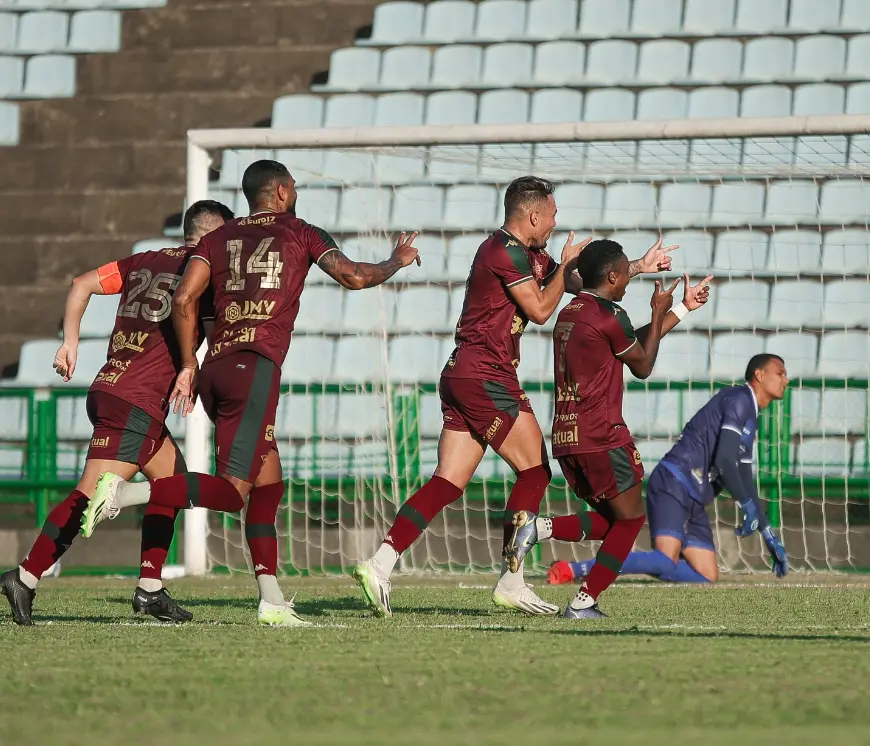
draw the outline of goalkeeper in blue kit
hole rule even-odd
[[[783,398],[788,382],[784,360],[774,354],[759,354],[752,357],[746,369],[745,385],[728,387],[718,392],[686,425],[680,438],[652,472],[647,487],[647,509],[652,551],[631,553],[622,567],[621,574],[647,574],[668,582],[706,583],[718,580],[718,565],[712,531],[705,509],[723,489],[728,491],[742,510],[742,524],[735,529],[737,537],[746,538],[756,531],[760,532],[771,555],[776,576],[783,577],[788,573],[788,559],[783,545],[770,526],[759,500],[752,465],[758,413],[772,402]],[[571,582],[586,577],[594,562],[557,562],[550,568],[549,581],[554,584]]]

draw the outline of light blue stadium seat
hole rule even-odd
[[[395,302],[395,313],[390,326],[391,332],[413,332],[419,334],[424,334],[449,331],[454,320],[449,318],[449,292],[446,288],[430,286],[412,286],[397,292]]]
[[[4,56],[0,58],[0,97],[17,97],[22,94],[24,86],[24,79],[25,59],[20,57]]]
[[[866,476],[870,471],[870,455],[868,455],[868,441],[865,437],[854,442],[852,457],[852,475],[857,477],[860,476]]]
[[[568,41],[544,42],[537,46],[534,69],[534,79],[538,84],[557,85],[566,84],[582,80],[585,64],[585,48],[581,43]]]
[[[312,188],[299,188],[298,193],[297,212],[301,218],[326,230],[331,230],[336,227],[338,217],[339,191],[334,189]]]
[[[278,98],[273,104],[272,121],[272,126],[277,129],[304,129],[319,128],[323,122],[324,112],[324,101],[323,97],[304,94],[295,94]]]
[[[823,185],[821,190],[820,221],[827,223],[840,224],[854,222],[865,222],[870,208],[870,190],[863,180],[828,181]]]
[[[107,358],[107,352],[110,341],[106,338],[100,339],[88,339],[80,342],[76,369],[72,381],[72,385],[83,386],[89,386],[105,363]]]
[[[578,23],[578,0],[531,0],[528,4],[528,11],[525,37],[533,39],[555,39],[573,35]]]
[[[478,4],[475,31],[475,38],[490,41],[502,41],[512,39],[522,39],[525,31],[527,4],[522,0],[484,0]]]
[[[691,119],[704,118],[734,118],[738,116],[739,106],[739,93],[734,89],[711,86],[706,86],[689,91],[687,117]],[[700,167],[717,167],[729,169],[741,161],[743,141],[739,139],[698,139],[690,141],[690,161]]]
[[[220,187],[237,188],[241,183],[245,170],[256,161],[263,159],[272,160],[275,156],[274,150],[261,150],[234,149],[223,151],[219,182]]]
[[[870,365],[870,337],[865,331],[847,332],[836,332],[828,331],[822,336],[819,352],[819,364],[818,373],[822,376],[838,378],[849,377],[866,377],[868,365]]]
[[[870,113],[870,83],[862,83],[848,86],[846,104],[846,114],[861,114]]]
[[[69,28],[69,15],[59,11],[46,10],[23,13],[19,19],[18,30],[17,51],[25,53],[38,53],[59,52],[65,50],[68,44]]]
[[[792,434],[817,433],[821,432],[820,418],[821,394],[819,390],[798,387],[791,390],[790,395],[790,426]],[[789,376],[793,377],[797,374],[792,371],[792,364],[790,356],[786,361]],[[814,372],[815,364],[812,369]]]
[[[754,334],[748,333],[735,332],[715,335],[712,340],[710,373],[715,380],[731,383],[742,382],[747,360],[752,354],[763,352],[764,348],[762,339]]]
[[[637,78],[645,82],[668,83],[687,79],[689,75],[689,62],[691,49],[688,43],[675,40],[657,40],[643,43],[640,48]]]
[[[307,439],[325,431],[327,426],[324,415],[324,407],[320,406],[325,397],[317,397],[319,406],[315,407],[315,396],[311,394],[289,394],[280,396],[277,410],[275,426],[276,436],[279,440],[291,439]]]
[[[512,89],[489,90],[480,96],[478,115],[478,124],[523,124],[528,121],[529,103],[529,94],[523,91]],[[483,145],[481,149],[481,164],[480,173],[482,178],[507,184],[517,171],[527,171],[531,166],[532,149],[525,145]]]
[[[631,42],[616,40],[603,40],[590,43],[587,52],[586,78],[591,81],[606,83],[613,83],[634,80],[637,66],[637,45]]]
[[[445,45],[434,52],[433,59],[431,85],[440,88],[459,88],[480,83],[483,52],[481,47],[468,45]]]
[[[788,0],[739,0],[736,15],[735,27],[738,31],[756,33],[779,30],[786,28],[786,21],[788,9]]]
[[[440,0],[427,5],[423,36],[425,40],[435,42],[450,42],[474,38],[474,26],[477,10],[477,4],[468,0]]]
[[[377,85],[379,78],[381,59],[381,53],[377,50],[357,47],[339,49],[332,53],[330,58],[328,88],[339,90],[358,90],[372,87]]]
[[[757,274],[765,271],[767,264],[768,236],[760,231],[732,230],[720,234],[716,241],[713,268],[716,274],[726,273],[730,275]]]
[[[385,231],[389,225],[391,210],[391,192],[387,189],[379,189],[375,187],[352,187],[342,191],[337,227],[340,231],[345,232],[365,230]]]
[[[416,2],[386,2],[375,7],[371,42],[389,45],[416,42],[422,34],[425,5]]]
[[[825,115],[837,115],[843,113],[845,106],[845,89],[841,86],[824,83],[798,86],[795,90],[793,104],[793,115],[798,116]]]
[[[167,248],[175,247],[176,240],[162,237],[160,238],[146,239],[135,242],[132,247],[131,253],[134,254],[144,253],[148,251],[158,251]]]
[[[663,234],[663,246],[676,245],[681,247],[679,251],[681,271],[684,270],[692,275],[706,276],[712,266],[713,260],[713,244],[714,236],[708,232],[692,230],[684,231],[669,231]],[[650,234],[654,241],[648,241],[645,236],[643,245],[636,246],[638,251],[644,252],[655,242],[654,234]]]
[[[635,440],[653,435],[664,434],[657,418],[658,401],[659,397],[656,392],[626,391],[623,396],[623,414],[627,425]]]
[[[81,338],[101,337],[105,338],[110,336],[114,326],[116,314],[118,310],[119,295],[93,295],[90,300],[81,321],[80,334]]]
[[[809,180],[793,180],[789,181],[772,181],[768,187],[765,214],[766,220],[773,222],[782,222],[787,224],[803,221],[814,221],[818,213],[818,188],[814,182]]]
[[[661,345],[657,361],[651,376],[652,380],[699,380],[707,378],[709,367],[709,344],[706,336],[699,334],[683,333],[676,331],[668,335],[666,344]]]
[[[424,87],[429,84],[432,60],[430,51],[426,47],[412,46],[400,46],[387,49],[381,54],[381,62],[379,84],[380,88],[390,90],[401,90]]]
[[[380,394],[358,393],[360,394],[342,394],[336,397],[337,408],[336,427],[336,435],[344,439],[383,438],[386,434],[387,417],[384,396]]]
[[[870,26],[870,6],[863,0],[843,0],[842,8],[839,26],[844,29],[850,29],[865,32]]]
[[[59,340],[51,339],[49,340],[33,340],[25,342],[22,346],[19,357],[19,367],[15,378],[3,383],[26,386],[50,386],[60,381],[52,367],[55,354],[60,344]]]
[[[840,3],[835,0],[830,2],[819,2],[815,0],[791,0],[788,27],[795,30],[816,32],[838,28],[840,24]]]
[[[295,325],[295,330],[299,332],[322,333],[336,333],[342,329],[344,292],[337,284],[308,286],[300,299],[300,309]]]
[[[710,213],[712,188],[708,185],[688,183],[663,184],[660,191],[658,203],[659,212],[658,221],[660,225],[683,227],[689,225],[702,225],[706,223]]]
[[[439,282],[447,279],[446,272],[447,252],[445,239],[441,234],[435,232],[420,235],[414,240],[414,245],[417,249],[422,263],[420,267],[414,266],[413,271],[414,279],[429,282],[435,281]]]
[[[816,373],[818,362],[818,337],[810,333],[792,332],[779,332],[769,336],[766,341],[766,347],[768,351],[781,357],[786,361],[788,373],[792,378],[802,376],[811,376]]]
[[[18,35],[18,14],[12,13],[0,12],[0,53],[5,54],[14,52],[16,48]]]
[[[386,374],[383,347],[385,343],[382,338],[373,336],[346,336],[339,339],[336,344],[335,359],[335,376],[336,380],[359,383],[383,380]]]
[[[744,63],[742,76],[746,81],[761,82],[777,80],[789,77],[792,73],[794,58],[794,43],[789,39],[778,37],[763,37],[749,40],[744,44]]]
[[[576,90],[556,88],[546,88],[533,92],[531,100],[531,107],[530,122],[537,123],[578,122],[582,120],[583,94]],[[536,153],[540,152],[542,155],[556,147],[550,144],[541,144],[536,147]]]
[[[0,440],[23,440],[27,438],[30,415],[30,404],[27,398],[2,397],[0,401]]]
[[[631,7],[630,0],[583,0],[580,11],[580,34],[584,36],[605,37],[616,34],[628,32]]]
[[[291,383],[303,383],[327,380],[331,380],[333,371],[334,353],[334,342],[320,334],[311,336],[294,335],[289,350],[286,360],[282,368],[282,382]]]
[[[476,123],[478,102],[477,96],[467,91],[447,91],[428,95],[426,103],[426,125],[463,125]],[[454,150],[440,158],[437,148],[431,149],[428,167],[429,179],[453,183],[464,176],[473,176],[477,174],[478,165],[475,161],[475,154],[479,153],[479,146],[467,146],[463,148],[463,161],[456,160]]]
[[[442,357],[442,348],[441,341],[435,337],[415,334],[393,337],[389,344],[389,366],[390,376],[393,381],[401,383],[413,383],[437,380],[446,359]],[[440,406],[436,397],[421,397],[421,407],[420,418],[421,424],[426,421],[430,422],[429,432],[423,433],[425,435],[437,435],[440,430],[441,419]],[[437,406],[437,415],[430,413],[423,400],[431,400],[427,402],[431,408],[433,401]]]
[[[741,106],[741,117],[771,117],[790,116],[792,108],[791,103],[791,93],[788,87],[778,85],[760,85],[747,87],[742,93]]]
[[[553,380],[553,344],[550,335],[534,333],[531,329],[536,328],[533,326],[522,336],[520,364],[518,370],[520,381],[524,384],[528,382],[540,382],[545,383]]]
[[[740,42],[732,39],[716,38],[699,40],[694,46],[692,52],[691,79],[698,82],[713,83],[740,79],[742,70],[743,46]]]
[[[82,440],[91,439],[93,427],[88,417],[86,409],[86,401],[84,397],[60,397],[57,401],[57,431],[59,439],[68,440]]]
[[[498,193],[494,187],[475,185],[460,185],[449,188],[446,193],[444,208],[443,226],[449,230],[484,230],[494,225]]]
[[[821,271],[821,232],[812,230],[792,230],[785,229],[774,232],[770,241],[770,249],[768,259],[768,270],[776,274],[786,274],[817,273]]]
[[[770,287],[765,283],[752,280],[733,280],[727,283],[723,283],[716,288],[715,309],[715,323],[720,326],[748,329],[766,325],[768,318],[770,294]]]
[[[559,207],[558,222],[561,229],[573,230],[579,233],[588,227],[601,223],[604,200],[604,189],[601,185],[593,184],[569,184],[560,184],[555,191]]]
[[[866,279],[849,279],[830,282],[825,285],[824,296],[824,321],[826,326],[832,328],[857,326],[866,327],[870,326],[870,296]]]
[[[611,121],[624,121],[634,119],[636,102],[634,94],[630,90],[613,88],[603,88],[589,91],[585,96],[584,121],[588,122]]]
[[[84,10],[74,14],[71,21],[68,50],[78,52],[115,52],[121,49],[121,12],[112,10]]]
[[[823,273],[848,274],[857,274],[870,273],[870,246],[866,230],[845,229],[831,231],[825,234],[821,263]]]
[[[730,30],[734,26],[736,7],[736,0],[718,0],[714,3],[710,3],[709,0],[686,0],[683,24],[683,29],[688,32],[695,32],[702,36],[722,31]]]
[[[714,186],[711,214],[711,222],[718,225],[751,224],[761,221],[763,213],[765,194],[764,184],[758,183],[736,182],[727,182]]]
[[[369,95],[351,94],[331,97],[326,104],[324,120],[324,127],[362,127],[371,125],[374,119],[375,99]],[[340,183],[350,183],[367,181],[371,179],[375,159],[373,155],[365,153],[345,153],[329,150],[324,156],[323,167],[324,178]]]
[[[772,285],[769,319],[770,325],[778,329],[790,329],[806,327],[817,327],[821,325],[823,317],[823,287],[821,283],[809,280],[779,280]]]
[[[639,439],[635,442],[642,459],[642,463],[646,474],[650,474],[655,467],[664,457],[670,450],[673,445],[673,441],[666,439]]]
[[[377,263],[382,261],[389,257],[393,249],[394,245],[389,238],[384,236],[358,235],[348,239],[345,245],[350,256],[358,258],[362,261]],[[328,279],[327,284],[331,283],[332,279]],[[325,273],[322,274],[326,277]]]
[[[799,167],[825,167],[829,168],[833,165],[846,166],[849,141],[846,136],[808,136],[797,138],[795,148],[795,165]]]
[[[482,82],[487,88],[504,87],[525,83],[531,80],[534,51],[532,45],[515,43],[503,43],[489,46],[484,52],[483,63]]]
[[[28,98],[51,98],[72,97],[75,93],[75,58],[67,55],[41,55],[29,58],[26,68],[24,90],[23,95]]]
[[[845,72],[848,77],[854,78],[860,80],[865,80],[867,75],[867,70],[870,65],[870,34],[863,34],[858,36],[853,37],[849,40],[846,63]]]
[[[455,237],[450,240],[447,258],[447,279],[452,283],[464,283],[469,274],[472,262],[479,247],[488,236],[484,233],[468,234]],[[458,308],[454,308],[452,314],[457,319],[462,305]]]
[[[619,304],[627,314],[634,328],[638,328],[647,324],[651,317],[650,300],[654,286],[652,282],[640,280],[633,280],[627,288],[626,294]],[[622,237],[625,233],[616,233],[617,240]],[[627,250],[632,256],[637,255]],[[646,249],[650,244],[646,241]],[[624,248],[627,245],[623,243]]]
[[[795,56],[793,73],[794,77],[802,79],[823,79],[843,75],[846,59],[846,42],[845,38],[834,36],[816,35],[798,39],[795,44]],[[827,3],[816,3],[821,7]]]
[[[686,91],[674,88],[653,88],[644,90],[638,94],[636,119],[641,120],[657,120],[682,119],[686,117],[688,106],[688,95]],[[688,153],[688,146],[683,142],[680,146]],[[673,143],[669,147],[674,148]]]
[[[849,473],[851,453],[851,443],[843,436],[833,436],[825,438],[804,438],[796,445],[794,460],[794,471],[801,474],[811,476],[845,476]]]
[[[442,223],[444,194],[442,189],[429,186],[404,186],[397,189],[394,196],[393,207],[392,225],[400,230],[440,229]]]
[[[680,31],[682,23],[682,0],[634,0],[631,25],[631,31],[637,34],[659,36]]]
[[[605,199],[605,207],[603,217],[603,224],[608,227],[625,227],[656,224],[656,198],[654,186],[647,184],[614,184],[607,188]]]
[[[394,310],[395,298],[394,284],[390,284],[370,293],[351,292],[345,297],[344,316],[342,324],[342,333],[347,334],[354,333],[381,334],[389,327]]]
[[[480,96],[477,122],[483,124],[522,124],[528,122],[529,102],[529,95],[523,91],[512,89],[486,91]]]
[[[377,98],[374,125],[379,126],[418,126],[423,124],[425,98],[422,94],[406,93],[389,93]],[[425,159],[417,148],[409,148],[405,156],[398,151],[394,154],[380,154],[375,157],[375,179],[380,184],[400,184],[422,179],[425,172]]]
[[[866,432],[866,427],[868,410],[867,390],[854,390],[822,389],[820,407],[820,427],[827,434],[843,434],[847,433],[862,434]]]

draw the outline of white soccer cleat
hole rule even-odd
[[[289,601],[282,605],[276,605],[261,599],[258,608],[258,624],[274,627],[306,627],[313,626],[312,623],[303,619],[297,614],[293,601]]]
[[[536,595],[530,586],[524,585],[515,589],[508,589],[498,584],[493,592],[492,599],[496,607],[519,610],[532,615],[555,615],[560,611],[559,606],[548,603]]]
[[[353,576],[363,592],[368,605],[378,617],[392,617],[390,601],[391,584],[389,580],[380,576],[374,566],[372,560],[367,560],[356,565],[353,571]]]
[[[120,508],[116,502],[116,495],[118,488],[126,480],[115,474],[107,472],[100,475],[94,494],[90,499],[81,520],[81,536],[86,539],[90,538],[96,526],[104,520],[113,520],[120,513]]]

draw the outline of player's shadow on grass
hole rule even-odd
[[[634,628],[621,630],[607,629],[598,630],[585,628],[587,629],[563,629],[535,630],[549,634],[588,637],[604,637],[608,636],[621,637],[631,636],[642,637],[675,638],[694,638],[713,639],[717,638],[771,640],[826,641],[856,642],[870,645],[870,636],[822,634],[817,635],[788,633],[782,634],[740,632],[723,630],[719,632],[709,631],[699,632],[685,631],[645,630]]]
[[[101,615],[97,616],[89,615],[35,615],[34,620],[35,624],[51,622],[77,622],[103,624],[118,624],[122,622],[136,625],[137,620],[133,618],[126,618]],[[143,620],[142,625],[146,624]]]

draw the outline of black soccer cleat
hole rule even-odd
[[[31,589],[22,582],[20,578],[18,568],[16,567],[0,575],[0,592],[8,599],[14,622],[19,625],[26,626],[32,626],[32,606],[37,592]]]
[[[132,599],[133,614],[148,615],[162,622],[173,623],[183,623],[191,621],[193,617],[192,613],[183,608],[171,597],[165,587],[150,594],[137,586]]]

